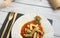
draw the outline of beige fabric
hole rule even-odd
[[[50,0],[51,3],[54,9],[60,9],[60,0]]]

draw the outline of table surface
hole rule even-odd
[[[48,1],[50,0],[15,0],[15,1],[11,3],[8,7],[4,8],[0,8],[0,29],[9,11],[13,11],[12,10],[16,12],[17,11],[19,12],[17,13],[27,14],[36,13],[37,14],[41,14],[45,16],[45,17],[53,20],[53,25],[52,25],[54,29],[55,35],[54,33],[54,38],[60,38],[60,29],[59,31],[60,27],[60,12],[59,14],[60,10],[53,10],[50,5]],[[3,1],[5,0],[0,0],[0,5]]]

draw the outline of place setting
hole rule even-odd
[[[32,14],[23,14],[15,12],[9,12],[7,15],[7,16],[0,30],[0,37],[3,38],[54,38],[54,31],[52,26],[53,22],[53,20],[47,18],[40,14],[34,14],[36,13]]]
[[[8,37],[6,38],[10,37],[11,38],[10,33],[11,35],[10,31],[11,32],[13,25],[18,18],[24,14],[21,14],[13,12],[9,12],[2,26],[0,30],[0,36],[1,38],[5,38]]]
[[[1,26],[2,26],[0,30],[0,38],[59,38],[60,36],[60,32],[59,34],[60,31],[59,30],[60,26],[59,28],[60,22],[59,18],[60,20],[60,14],[59,16],[60,12],[59,14],[60,10],[60,0],[1,0],[0,3],[0,12],[5,12],[3,13],[5,14],[1,13],[2,14],[1,17],[0,21],[1,20],[5,21],[2,23],[1,21]],[[18,9],[19,12],[10,11],[8,10],[12,10],[13,9],[17,11]],[[6,14],[6,16],[5,20],[3,20],[5,15]],[[5,13],[9,13],[7,14]]]

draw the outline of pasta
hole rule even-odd
[[[31,21],[24,24],[21,29],[21,33],[20,33],[22,36],[22,38],[42,38],[44,34],[44,31],[42,26],[40,22],[41,18],[38,16],[36,16],[34,20]]]

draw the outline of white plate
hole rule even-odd
[[[30,21],[33,20],[36,15],[37,14],[31,14],[27,15],[28,14],[24,15],[17,20],[14,25],[12,29],[12,38],[22,38],[22,35],[21,37],[20,32],[22,25],[26,24],[25,23]],[[44,38],[54,38],[54,31],[51,25],[47,19],[48,18],[43,17],[42,15],[38,14],[38,16],[40,16],[42,18],[41,23],[44,29],[45,33],[43,37]]]

